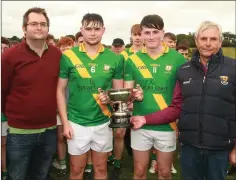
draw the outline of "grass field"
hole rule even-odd
[[[133,165],[133,161],[132,157],[129,156],[125,150],[124,152],[124,156],[122,160],[122,172],[120,176],[120,180],[132,180],[133,175],[132,170]],[[181,180],[181,171],[180,166],[179,159],[176,157],[174,161],[174,166],[178,172],[176,173],[178,174],[173,175],[173,180]],[[58,178],[56,174],[56,170],[53,168],[51,168],[50,173],[50,180],[67,180],[69,176]],[[148,171],[147,176],[147,180],[157,180],[157,174],[150,174]],[[233,176],[229,176],[228,175],[227,180],[236,180],[236,174]],[[112,166],[108,166],[108,169],[109,173],[112,169]]]
[[[223,48],[223,51],[224,55],[228,56],[235,59],[236,57],[236,48],[230,47],[226,48]]]

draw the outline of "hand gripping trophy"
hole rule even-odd
[[[100,93],[107,93],[107,94],[109,98],[109,102],[113,108],[113,112],[111,116],[111,122],[109,126],[111,128],[132,128],[133,126],[134,125],[130,123],[130,118],[132,114],[128,109],[128,106],[129,104],[134,102],[135,100],[135,99],[132,95],[132,90],[134,89],[125,88],[121,88],[123,89],[112,89],[105,91],[104,91],[100,89],[99,92]],[[140,88],[140,85],[137,84],[136,89]]]

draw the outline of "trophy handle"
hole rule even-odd
[[[98,88],[99,95],[100,94],[105,94],[107,92],[102,89],[103,88]],[[109,100],[111,99],[109,99],[107,104],[111,104],[109,105],[113,106],[113,103]],[[109,97],[108,96],[108,98],[109,98]]]
[[[99,95],[100,94],[101,94],[105,92],[102,88],[98,88]]]
[[[130,102],[127,103],[128,105],[132,103],[136,100],[136,98],[132,96]],[[136,87],[136,89],[140,89],[141,88],[139,84],[137,84]]]

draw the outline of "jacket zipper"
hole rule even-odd
[[[207,64],[206,67],[206,72],[204,72],[204,75],[202,83],[202,87],[201,98],[200,103],[199,118],[199,142],[200,147],[201,149],[203,144],[202,139],[202,135],[203,137],[202,130],[202,124],[203,114],[203,110],[204,98],[205,92],[206,80],[207,74],[209,70],[209,64]]]

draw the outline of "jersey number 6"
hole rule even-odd
[[[90,69],[92,73],[95,73],[95,66],[91,66],[91,69]]]

